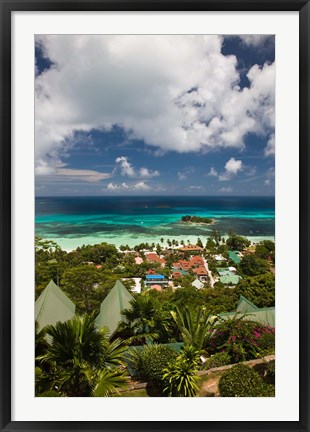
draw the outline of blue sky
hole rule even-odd
[[[36,138],[35,144],[36,172],[36,195],[77,195],[274,195],[274,90],[275,86],[274,37],[253,35],[227,37],[213,36],[37,36],[36,43]]]

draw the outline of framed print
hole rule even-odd
[[[1,147],[1,430],[237,430],[308,430],[309,389],[308,382],[308,242],[309,6],[307,1],[251,1],[227,2],[222,0],[189,3],[113,2],[1,1],[2,56]]]

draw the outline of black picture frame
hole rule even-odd
[[[166,431],[170,430],[187,431],[191,430],[226,431],[238,430],[259,431],[273,430],[310,431],[309,422],[309,301],[309,182],[310,161],[309,156],[309,60],[309,41],[310,9],[308,0],[204,0],[184,1],[120,0],[99,0],[91,1],[79,0],[71,1],[21,0],[17,1],[0,0],[1,24],[1,144],[0,148],[1,176],[0,186],[1,190],[1,225],[0,272],[1,282],[0,297],[1,319],[0,344],[0,405],[0,419],[1,431],[67,431],[71,430],[98,431]],[[228,422],[219,421],[215,422],[138,422],[119,421],[113,422],[72,422],[35,422],[11,421],[11,251],[11,107],[11,13],[17,11],[111,11],[181,11],[299,11],[299,64],[300,68],[299,77],[299,106],[300,110],[299,125],[300,138],[299,143],[300,157],[299,162],[300,172],[299,176],[300,184],[299,230],[300,258],[299,264],[300,296],[299,308],[300,314],[300,355],[299,406],[300,420],[289,422],[278,421]]]

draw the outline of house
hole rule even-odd
[[[200,289],[204,287],[204,283],[199,280],[200,279],[195,279],[192,283],[191,285],[196,288],[199,289]]]
[[[161,291],[162,289],[163,288],[159,285],[155,284],[156,285],[152,285],[151,284],[150,289],[154,289],[158,291]]]
[[[171,276],[171,277],[175,279],[175,278],[179,278],[183,276],[181,272],[179,271],[174,271]]]
[[[187,271],[191,268],[191,267],[190,263],[186,260],[180,260],[177,262],[173,263],[173,268],[180,270]]]
[[[143,259],[142,258],[138,256],[139,257],[135,257],[135,262],[138,266],[139,265],[143,263]]]
[[[240,261],[239,252],[237,251],[228,251],[229,257],[235,264],[239,264],[241,260]]]
[[[231,275],[225,275],[220,277],[220,282],[224,284],[225,285],[237,285],[240,279],[242,279],[241,276],[233,274]]]
[[[38,325],[38,331],[47,325],[54,325],[58,322],[64,322],[72,318],[75,314],[76,306],[62,290],[51,280],[38,298],[35,303],[35,319]]]
[[[152,252],[145,254],[146,259],[149,263],[153,263],[155,262],[161,264],[162,267],[165,267],[165,262],[166,264],[165,258],[161,257],[160,257],[156,254],[158,253]]]
[[[148,276],[149,275],[156,274],[156,271],[154,269],[150,269],[148,270],[147,271]]]
[[[189,273],[183,270],[181,270],[173,268],[173,272],[171,276],[174,278],[177,278],[185,276],[189,274]]]
[[[193,269],[193,273],[194,273],[199,277],[200,281],[205,282],[208,276],[208,272],[207,272],[206,268],[201,266],[202,267],[195,268]]]
[[[200,256],[197,255],[197,256],[192,257],[189,262],[190,266],[193,267],[197,267],[204,266],[204,259]]]
[[[164,286],[168,285],[168,281],[165,277],[164,275],[158,274],[153,274],[149,275],[146,275],[145,282],[146,285],[149,286],[156,284],[161,285],[159,286]]]
[[[193,245],[189,244],[191,245],[184,246],[178,249],[181,251],[186,252],[197,251],[201,251],[204,249],[197,245]]]
[[[96,317],[95,322],[96,326],[100,329],[107,327],[109,331],[109,335],[112,336],[117,329],[119,324],[124,318],[122,314],[122,310],[130,308],[130,303],[133,299],[133,297],[125,287],[119,279],[112,289],[102,303],[101,303],[99,315]]]
[[[221,255],[215,255],[214,258],[216,261],[226,261],[228,260]]]

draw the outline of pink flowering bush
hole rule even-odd
[[[263,325],[253,321],[242,320],[242,317],[228,320],[222,322],[212,329],[206,348],[209,354],[214,354],[220,352],[225,352],[231,357],[232,363],[236,363],[257,358],[274,352],[275,344],[275,329],[272,327]]]

